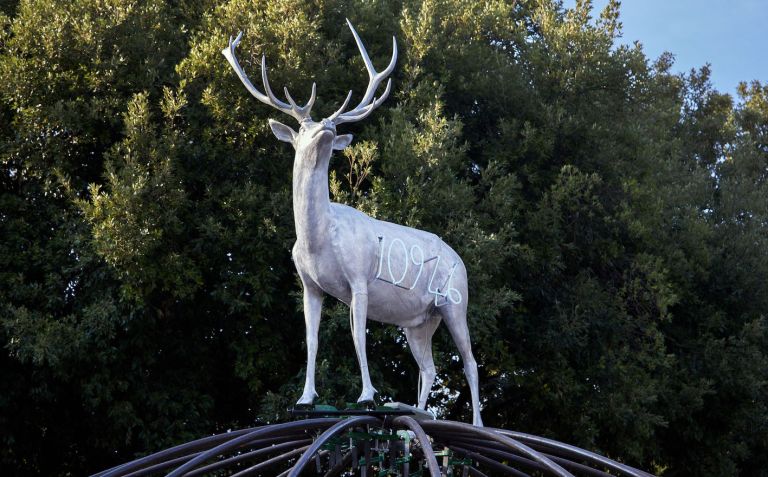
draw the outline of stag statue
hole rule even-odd
[[[315,389],[315,368],[323,293],[327,293],[350,306],[352,335],[361,372],[363,390],[357,402],[371,402],[376,391],[370,380],[366,352],[366,319],[370,319],[402,327],[419,368],[418,407],[424,409],[436,375],[432,354],[432,337],[441,320],[445,321],[462,358],[471,394],[474,425],[481,426],[477,365],[472,353],[467,322],[467,273],[460,256],[437,236],[431,233],[375,219],[349,206],[331,202],[329,197],[328,170],[332,151],[345,149],[352,141],[351,134],[336,134],[338,125],[362,120],[383,103],[391,90],[390,78],[381,97],[375,97],[378,86],[393,72],[397,57],[397,43],[393,36],[393,54],[388,66],[381,72],[376,71],[359,36],[351,23],[347,20],[369,75],[369,84],[359,104],[347,111],[352,94],[351,89],[338,111],[316,123],[309,114],[316,98],[316,84],[312,86],[311,96],[305,107],[298,106],[285,87],[286,104],[275,96],[268,82],[265,57],[260,61],[264,94],[252,84],[235,56],[235,49],[243,36],[241,32],[222,52],[246,88],[256,99],[293,117],[300,123],[298,131],[271,118],[268,123],[277,139],[291,144],[295,150],[292,180],[294,218],[297,238],[292,254],[303,288],[303,305],[306,328],[307,366],[305,386],[297,405],[311,405],[317,395]]]

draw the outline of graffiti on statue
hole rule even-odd
[[[441,264],[442,257],[438,254],[427,259],[423,250],[418,244],[414,244],[409,247],[399,238],[395,238],[390,241],[388,246],[385,245],[385,236],[379,236],[379,259],[376,279],[380,280],[402,289],[410,291],[416,288],[427,264],[433,265],[427,282],[425,277],[426,289],[427,293],[434,295],[434,304],[437,308],[451,303],[457,305],[462,302],[462,296],[460,290],[452,287],[451,282],[458,264],[454,262],[449,268],[448,278],[442,286],[434,287],[436,275]]]

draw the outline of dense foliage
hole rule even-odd
[[[268,56],[272,85],[285,85],[303,102],[314,80],[319,85],[315,117],[334,111],[350,87],[360,95],[367,79],[344,16],[354,21],[378,66],[387,60],[393,32],[401,50],[392,96],[366,123],[349,126],[355,145],[331,160],[332,195],[377,217],[434,231],[460,252],[470,272],[470,325],[480,368],[485,424],[554,437],[668,476],[768,475],[768,85],[742,83],[736,99],[711,88],[708,67],[682,75],[672,73],[673,56],[647,59],[640,44],[621,46],[618,1],[595,13],[587,0],[568,11],[556,0],[259,1],[20,0],[0,2],[0,365],[0,465],[3,475],[80,475],[208,433],[280,418],[300,393],[305,358],[299,284],[289,255],[294,236],[290,194],[292,149],[270,136],[266,120],[279,114],[248,96],[220,53],[229,36],[244,31],[239,57],[255,80],[262,51]],[[346,308],[326,300],[317,388],[326,403],[355,399],[360,391]],[[399,330],[371,322],[368,343],[373,379],[383,399],[414,400],[418,372]],[[455,348],[443,329],[435,336],[439,382],[431,401],[445,418],[468,418],[468,394]]]

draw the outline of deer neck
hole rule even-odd
[[[297,156],[294,162],[293,177],[293,206],[295,225],[298,245],[311,252],[318,250],[328,239],[331,221],[331,217],[328,178],[328,165],[330,158],[316,158],[312,161],[308,161],[297,152]]]

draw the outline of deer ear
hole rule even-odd
[[[279,122],[275,120],[269,119],[269,124],[272,131],[278,140],[289,143],[295,146],[295,140],[297,133],[290,127]]]
[[[350,134],[346,134],[342,135],[339,135],[334,138],[333,147],[334,150],[342,150],[346,148],[352,141],[354,137]]]

